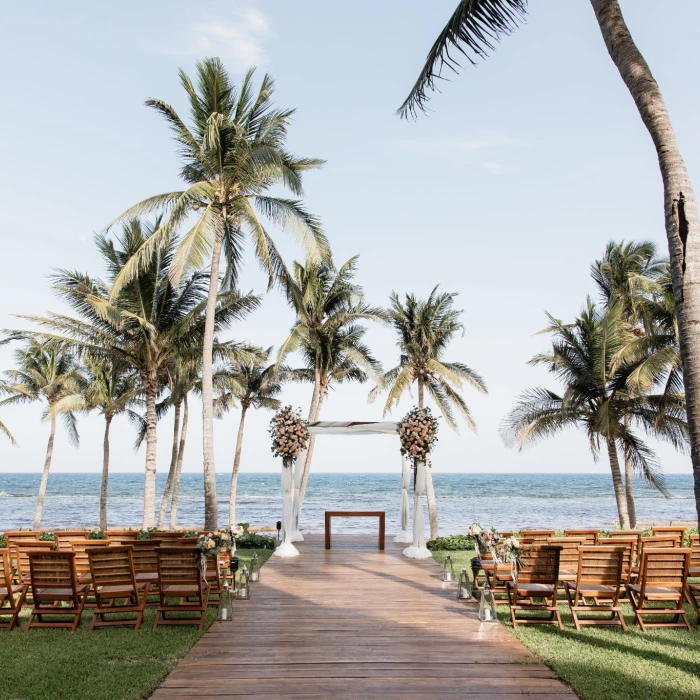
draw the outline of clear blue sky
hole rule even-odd
[[[17,2],[5,7],[0,35],[4,107],[0,113],[0,227],[3,259],[0,301],[0,327],[18,327],[11,314],[59,310],[45,277],[54,266],[101,273],[91,236],[124,208],[145,196],[178,188],[178,166],[167,128],[142,102],[156,96],[186,112],[176,69],[192,70],[196,59],[218,54],[237,77],[252,63],[276,77],[278,104],[298,108],[289,140],[295,153],[327,159],[326,168],[306,178],[308,207],[322,218],[338,262],[360,253],[359,279],[372,303],[383,304],[392,290],[425,294],[436,284],[459,295],[466,331],[448,353],[482,373],[490,387],[487,398],[465,391],[479,430],[454,435],[444,426],[433,464],[438,471],[607,471],[607,462],[593,463],[584,438],[573,431],[520,454],[503,447],[496,429],[521,389],[550,379],[525,363],[547,340],[533,334],[545,325],[544,309],[563,319],[572,319],[593,289],[588,268],[610,239],[651,238],[665,251],[661,184],[652,144],[606,51],[588,1],[532,0],[529,24],[505,41],[487,63],[466,70],[431,101],[432,113],[416,122],[401,122],[394,114],[415,79],[428,48],[454,8],[455,0],[359,2],[211,0],[197,3],[161,0],[150,2]],[[663,89],[689,170],[700,188],[700,136],[697,130],[700,4],[692,0],[623,0],[621,4],[632,33]],[[388,471],[400,468],[394,438],[327,438],[317,443],[316,470]],[[24,407],[0,415],[16,434],[22,449],[0,440],[0,471],[41,470],[48,426],[39,423],[40,409]],[[60,433],[52,467],[57,471],[99,470],[103,424],[98,417],[80,418],[82,446],[76,451]],[[270,293],[258,315],[232,329],[232,336],[265,345],[278,344],[294,317],[277,293]],[[380,419],[382,406],[365,404],[368,387],[350,386],[336,390],[324,408],[323,419]],[[265,430],[269,413],[251,417],[244,447],[243,471],[276,471]],[[132,430],[124,423],[114,425],[113,469],[142,471],[144,455],[131,452]],[[231,470],[237,413],[216,424],[217,471]],[[373,328],[368,339],[386,368],[398,361],[390,331]],[[198,408],[192,418],[185,470],[201,470],[201,422]],[[159,470],[167,469],[173,420],[169,416],[159,425]],[[666,471],[690,471],[689,459],[664,448],[660,452]],[[244,286],[264,290],[264,280],[248,254]],[[309,389],[289,387],[284,399],[307,410]],[[289,262],[301,253],[282,232],[276,236]],[[11,353],[2,350],[0,368],[10,367]],[[413,403],[406,399],[394,415],[397,420]]]

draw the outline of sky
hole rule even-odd
[[[187,115],[177,69],[192,73],[197,59],[219,55],[237,81],[252,64],[275,77],[277,105],[297,108],[288,139],[293,153],[326,159],[325,167],[305,177],[306,206],[321,218],[338,264],[359,253],[358,280],[371,304],[384,305],[392,291],[426,296],[434,286],[455,293],[466,332],[455,340],[445,357],[466,363],[486,378],[488,396],[464,389],[478,429],[453,432],[443,423],[432,463],[437,472],[608,472],[607,461],[594,462],[583,435],[572,430],[520,453],[503,445],[497,429],[520,391],[538,384],[557,387],[544,370],[528,366],[528,359],[547,348],[545,312],[571,321],[594,289],[588,270],[610,239],[651,239],[666,252],[661,181],[652,143],[603,44],[589,1],[532,0],[528,23],[501,44],[489,60],[452,78],[431,101],[429,115],[403,122],[394,114],[415,80],[427,51],[454,8],[455,0],[358,2],[221,0],[100,3],[37,1],[7,5],[0,30],[4,107],[0,112],[0,235],[3,265],[0,277],[0,328],[27,327],[16,315],[64,310],[49,288],[48,276],[55,267],[104,274],[91,239],[119,213],[143,197],[180,188],[178,161],[167,127],[143,101],[157,96]],[[624,15],[664,94],[692,179],[700,174],[700,133],[697,128],[700,4],[692,0],[620,0]],[[318,439],[313,468],[319,471],[399,471],[398,441],[390,436],[353,438],[337,436]],[[0,472],[41,471],[48,433],[38,405],[0,411],[21,447],[0,440]],[[259,312],[232,327],[227,337],[277,346],[293,324],[293,314],[277,291],[267,294]],[[100,470],[103,423],[97,415],[80,417],[81,448],[75,449],[59,428],[52,469],[59,472]],[[320,418],[327,420],[380,420],[382,403],[367,404],[368,385],[346,385],[333,390]],[[247,419],[242,472],[277,471],[266,429],[271,414],[259,411]],[[132,451],[133,430],[122,418],[113,425],[112,470],[142,472],[146,454]],[[236,411],[215,423],[217,472],[231,470],[238,416]],[[366,339],[386,369],[398,363],[397,347],[390,329],[371,326]],[[201,472],[201,410],[194,404],[183,469]],[[241,287],[263,293],[266,281],[248,249]],[[659,445],[659,458],[666,472],[690,472],[690,458]],[[168,471],[172,414],[159,424],[158,470]],[[288,385],[282,400],[308,411],[310,388]],[[275,230],[275,237],[288,263],[303,255],[290,234]],[[388,418],[397,420],[415,404],[408,395]],[[12,367],[12,350],[0,348],[0,370]]]

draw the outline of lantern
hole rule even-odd
[[[246,565],[243,565],[239,578],[238,586],[236,592],[236,599],[247,600],[250,598],[249,575]]]
[[[233,617],[233,608],[231,591],[228,583],[225,579],[219,598],[219,606],[216,621],[232,621]]]
[[[446,555],[444,560],[443,567],[443,582],[450,582],[454,581],[454,569],[452,559],[450,555]]]
[[[250,564],[250,569],[249,576],[250,582],[258,582],[260,579],[260,566],[258,556],[256,552],[254,552],[251,559]]]
[[[481,622],[497,622],[495,603],[494,597],[487,580],[481,592],[478,617]]]
[[[466,567],[462,567],[460,573],[458,585],[458,591],[457,598],[460,600],[466,600],[471,601],[473,598],[472,588],[470,578]]]
[[[238,570],[239,566],[239,558],[235,556],[231,556],[229,566],[230,575],[231,579],[231,587],[235,592],[236,586],[236,574]]]
[[[280,532],[282,528],[282,523],[281,521],[277,521],[276,523],[277,535],[277,539],[279,542],[280,538]]]

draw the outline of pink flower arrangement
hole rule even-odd
[[[401,453],[406,455],[413,460],[414,464],[418,461],[426,461],[429,454],[437,441],[438,423],[437,418],[432,415],[430,408],[420,409],[414,408],[400,421],[398,430],[401,444]]]
[[[272,437],[272,451],[274,456],[282,458],[286,466],[291,465],[301,451],[308,445],[309,439],[308,421],[305,420],[299,411],[294,411],[291,406],[286,406],[276,413],[270,422],[269,431]]]

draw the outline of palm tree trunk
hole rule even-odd
[[[110,450],[109,435],[112,418],[111,416],[105,416],[105,428],[103,444],[103,463],[101,483],[100,504],[100,530],[104,531],[107,527],[107,511],[108,483]]]
[[[433,482],[432,475],[432,468],[426,463],[425,474],[426,500],[428,508],[430,528],[430,536],[432,540],[439,536],[439,529],[437,507]],[[418,378],[418,405],[419,409],[423,409],[424,395],[424,388],[422,379]]]
[[[636,511],[633,488],[634,482],[633,466],[630,458],[626,453],[625,458],[625,485],[626,499],[630,524],[631,529],[636,528]]]
[[[56,421],[55,414],[51,410],[51,426],[44,467],[40,484],[35,511],[33,525],[33,529],[38,529],[40,526],[46,489],[47,485],[53,450],[56,426]]]
[[[157,524],[158,530],[162,530],[164,526],[169,501],[171,496],[174,474],[176,467],[178,452],[178,444],[180,428],[180,418],[182,402],[181,400],[175,404],[174,417],[174,432],[170,466],[162,499]]]
[[[180,437],[176,467],[173,484],[173,490],[170,515],[170,524],[169,526],[171,530],[175,529],[176,525],[179,496],[179,488],[187,433],[188,421],[188,400],[186,394],[183,400],[184,407]]]
[[[619,519],[621,529],[629,529],[630,525],[624,486],[622,480],[616,445],[614,439],[608,439],[607,444],[614,491],[616,499]]]
[[[695,487],[696,507],[700,519],[700,225],[695,197],[687,170],[679,150],[664,99],[648,65],[636,46],[623,17],[617,0],[591,0],[592,5],[607,49],[630,93],[655,146],[660,167],[664,191],[665,225],[669,249],[686,395],[687,413]]]
[[[215,317],[218,294],[220,261],[226,216],[226,210],[224,206],[221,217],[221,226],[217,227],[212,256],[203,342],[202,369],[203,439],[203,459],[205,512],[204,529],[213,530],[217,528],[218,523],[213,427],[213,347],[215,325]]]
[[[304,470],[302,476],[299,493],[299,512],[301,513],[304,498],[309,476],[315,442],[315,435],[311,435],[309,439],[304,465]],[[315,414],[310,418],[310,422],[318,420],[323,402],[326,395],[326,391],[320,390],[315,407]]]
[[[237,437],[229,498],[229,514],[228,518],[229,526],[232,527],[236,525],[236,505],[237,479],[239,471],[244,429],[244,425],[247,409],[247,405],[243,404],[241,410],[241,414]]]
[[[146,403],[146,458],[144,492],[144,503],[142,528],[146,530],[154,525],[155,518],[156,464],[157,419],[156,410],[156,398],[157,388],[155,371],[150,370],[144,380]]]

